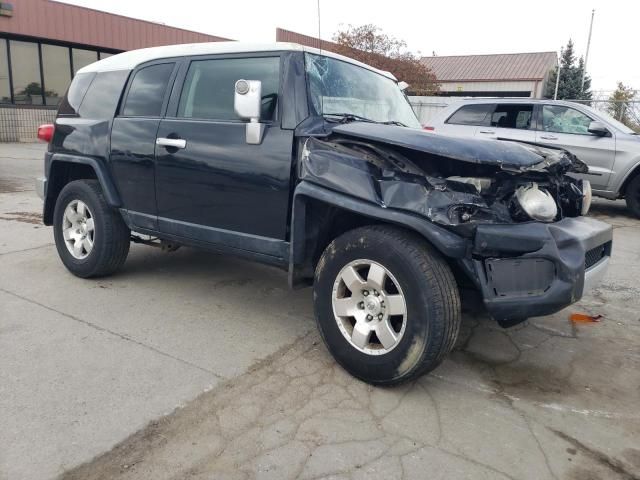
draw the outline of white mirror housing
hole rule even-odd
[[[261,81],[257,80],[247,80],[241,79],[235,82],[234,105],[235,113],[241,118],[250,121],[246,125],[246,142],[249,144],[260,144],[264,135],[265,125],[260,122],[260,116],[262,99],[261,90]]]
[[[610,133],[606,126],[601,122],[599,121],[591,121],[588,127],[588,132],[599,136],[606,136],[610,135]]]

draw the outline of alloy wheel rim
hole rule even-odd
[[[76,259],[81,260],[87,258],[93,249],[95,240],[95,231],[94,218],[91,211],[86,204],[80,200],[73,200],[66,207],[63,215],[62,224],[62,232],[66,247],[70,254]]]
[[[399,283],[388,269],[379,263],[371,260],[359,259],[348,263],[337,275],[332,292],[332,304],[334,317],[343,336],[357,350],[370,355],[381,355],[392,351],[400,342],[406,330],[407,317],[405,296]]]

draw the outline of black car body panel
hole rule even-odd
[[[478,227],[474,243],[473,262],[486,307],[497,321],[519,321],[530,317],[550,314],[577,301],[582,297],[586,271],[593,266],[585,263],[586,253],[597,247],[603,246],[602,255],[611,255],[612,226],[587,217],[565,219],[551,224],[534,222],[517,225],[483,225]]]

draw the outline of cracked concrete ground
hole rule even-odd
[[[601,286],[577,304],[559,313],[504,330],[478,312],[465,312],[457,348],[437,370],[411,384],[389,389],[371,387],[352,378],[333,362],[312,326],[309,292],[287,292],[284,276],[275,270],[217,256],[180,251],[170,256],[135,248],[122,274],[100,282],[80,282],[65,275],[50,245],[24,244],[22,250],[3,239],[6,226],[48,231],[20,219],[32,204],[18,206],[1,199],[0,217],[13,214],[14,219],[0,221],[0,260],[0,298],[1,420],[15,430],[0,430],[0,469],[9,478],[44,478],[67,467],[60,479],[237,479],[262,478],[391,479],[562,479],[575,480],[640,479],[640,286],[637,281],[640,263],[640,221],[630,218],[621,202],[596,201],[591,215],[614,224],[615,243],[611,269]],[[573,325],[567,320],[571,311],[605,315],[601,323]],[[164,417],[156,412],[177,402],[182,405]],[[97,311],[87,315],[87,298],[98,305]],[[58,408],[51,408],[44,393],[53,394]],[[29,461],[43,474],[30,476]],[[80,382],[97,377],[85,390]],[[70,459],[62,468],[56,455]],[[56,444],[47,447],[37,434]],[[55,345],[69,355],[51,352]],[[13,356],[32,364],[19,365]],[[289,330],[302,323],[294,336]],[[26,278],[35,285],[19,285]],[[136,305],[151,294],[153,300]]]

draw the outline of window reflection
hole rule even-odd
[[[277,103],[279,83],[279,57],[203,60],[193,61],[189,68],[182,92],[178,110],[178,117],[226,120],[239,120],[234,108],[234,90],[236,80],[244,78],[262,81],[262,99],[261,120],[273,120]]]
[[[69,52],[68,48],[54,45],[42,44],[42,56],[45,92],[45,103],[48,105],[58,105],[62,98],[71,80]]]
[[[10,40],[11,64],[13,84],[14,103],[19,104],[43,105],[43,102],[39,64],[38,47],[36,43],[32,43]]]

